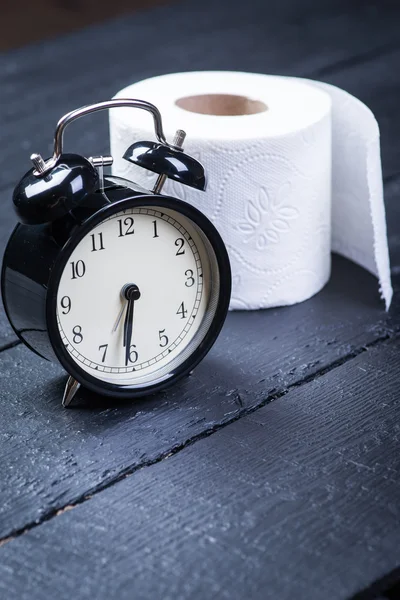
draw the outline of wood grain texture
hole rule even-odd
[[[186,599],[191,598],[261,599],[270,598],[307,600],[344,599],[397,564],[400,538],[400,509],[399,504],[400,466],[398,449],[400,404],[396,388],[400,383],[397,343],[390,342],[370,351],[229,426],[153,466],[141,470],[92,498],[2,547],[0,566],[0,590],[5,594],[11,589],[20,600],[56,596],[61,600],[98,598]]]
[[[388,319],[376,298],[370,305],[366,297],[373,297],[374,278],[348,261],[337,257],[333,276],[327,287],[311,301],[291,307],[250,313],[238,312],[231,314],[216,345],[204,362],[180,385],[147,401],[115,406],[111,400],[102,404],[99,397],[91,399],[93,410],[61,410],[60,403],[65,377],[61,368],[41,360],[22,346],[0,353],[0,384],[2,403],[2,418],[0,430],[4,435],[4,443],[0,445],[0,462],[2,466],[0,494],[0,539],[78,499],[139,465],[144,464],[204,433],[238,417],[286,391],[289,387],[361,351],[366,345],[376,343],[394,335],[399,325],[398,316]]]
[[[15,218],[10,201],[13,185],[30,166],[28,157],[32,152],[51,153],[53,131],[59,116],[80,105],[111,97],[120,89],[136,80],[171,71],[203,69],[231,69],[305,76],[321,76],[345,87],[350,87],[352,92],[371,102],[371,107],[384,124],[384,172],[389,177],[398,172],[399,140],[397,133],[400,121],[396,107],[396,80],[387,68],[382,79],[379,64],[390,54],[393,65],[400,56],[391,48],[399,45],[397,20],[398,7],[389,1],[377,5],[372,0],[361,4],[364,18],[360,19],[360,2],[330,2],[316,4],[310,0],[297,3],[288,0],[267,5],[263,0],[252,0],[250,4],[239,2],[230,2],[228,11],[225,2],[206,0],[201,3],[190,1],[184,7],[164,7],[115,20],[65,37],[0,55],[0,142],[7,152],[0,161],[0,199],[3,209],[0,224],[0,257],[15,223]],[[70,128],[66,136],[67,148],[89,155],[108,151],[107,115],[95,115]],[[0,348],[15,340],[0,304]],[[157,23],[162,23],[164,31],[174,31],[173,36],[157,41]],[[94,68],[93,56],[101,57],[98,67]],[[370,78],[357,73],[367,73],[372,60]],[[388,103],[391,109],[388,122],[385,115]]]

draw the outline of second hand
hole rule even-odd
[[[128,303],[124,302],[121,309],[119,313],[116,321],[112,329],[112,333],[114,333],[116,332],[118,328],[122,317],[124,312],[127,305],[127,304]]]

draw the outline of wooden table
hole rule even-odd
[[[400,488],[399,301],[396,293],[390,313],[385,314],[374,277],[343,258],[334,257],[332,279],[320,294],[297,306],[255,312],[230,314],[218,343],[192,376],[167,393],[129,405],[95,400],[86,408],[62,410],[59,402],[66,376],[58,366],[44,362],[18,343],[1,311],[0,320],[0,545],[0,599],[41,599],[276,599],[397,598],[400,533]],[[393,1],[339,0],[267,3],[263,0],[189,2],[136,14],[57,39],[0,55],[1,224],[0,241],[2,250],[15,223],[10,196],[15,182],[29,166],[29,154],[36,151],[46,154],[51,150],[53,128],[59,116],[80,105],[107,98],[133,81],[164,72],[197,69],[234,69],[312,77],[339,85],[368,103],[380,123],[390,249],[395,292],[400,284],[399,192],[400,188],[400,47],[399,28],[400,10]],[[97,115],[67,132],[66,143],[69,149],[89,155],[108,151],[106,117]]]

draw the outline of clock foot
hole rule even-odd
[[[80,383],[71,376],[70,376],[67,381],[62,401],[62,405],[64,408],[69,407],[69,406],[73,399],[80,386]]]

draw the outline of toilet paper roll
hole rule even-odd
[[[336,87],[303,79],[234,72],[190,72],[162,76],[138,82],[120,91],[116,97],[142,99],[154,103],[161,112],[167,137],[171,141],[177,128],[187,131],[185,150],[204,164],[208,178],[207,192],[203,193],[168,180],[162,192],[180,198],[194,205],[206,214],[220,231],[230,255],[233,277],[232,309],[253,309],[292,304],[305,300],[320,290],[329,279],[331,249],[356,262],[379,278],[381,294],[388,309],[392,295],[383,197],[378,125],[371,111],[357,99]],[[151,116],[129,109],[110,110],[111,151],[114,158],[113,174],[133,180],[150,190],[155,175],[123,160],[123,154],[130,144],[139,139],[155,139]]]

